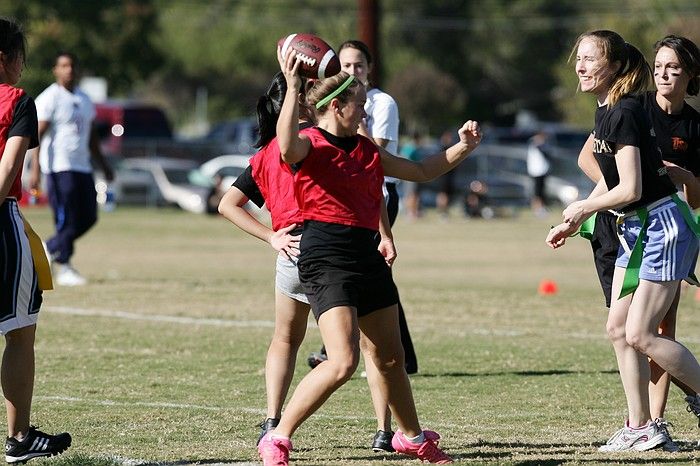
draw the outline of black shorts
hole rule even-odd
[[[533,192],[534,196],[543,200],[545,200],[545,183],[547,176],[543,175],[544,176],[533,177],[533,185],[534,183]]]
[[[376,247],[374,236],[376,232],[367,229],[310,221],[304,223],[304,230],[300,246],[301,251],[298,262],[299,276],[303,289],[309,300],[314,315],[317,320],[323,312],[338,306],[348,306],[357,308],[358,318],[398,303],[398,293],[389,268]]]
[[[610,307],[611,302],[612,284],[614,271],[620,245],[619,239],[617,233],[617,217],[609,212],[606,211],[597,213],[593,235],[591,240],[591,244],[594,256],[594,262],[601,286],[605,297],[606,307]]]

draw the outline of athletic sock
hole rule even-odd
[[[417,436],[412,438],[410,437],[405,436],[408,441],[414,444],[421,444],[425,442],[425,436],[423,431],[421,431],[421,433]]]

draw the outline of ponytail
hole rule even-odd
[[[261,148],[268,144],[276,135],[276,126],[287,89],[286,80],[282,72],[278,72],[274,77],[266,93],[259,97],[256,108],[258,127],[258,138],[254,145],[255,148]]]
[[[615,105],[623,96],[630,94],[634,95],[643,93],[649,88],[653,80],[651,68],[642,54],[637,48],[630,44],[625,42],[626,56],[616,76],[608,93],[608,104],[611,106]]]

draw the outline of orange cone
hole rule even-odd
[[[553,295],[557,293],[558,287],[555,281],[547,279],[543,279],[540,283],[538,289],[538,293],[541,295]]]

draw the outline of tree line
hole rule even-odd
[[[577,81],[569,54],[578,34],[595,29],[614,29],[653,60],[653,42],[670,33],[685,35],[700,44],[700,3],[695,0],[587,0],[380,0],[379,45],[384,81],[379,85],[398,100],[404,132],[416,129],[431,135],[467,117],[497,124],[511,124],[518,110],[529,110],[542,119],[559,121],[588,128],[594,109],[590,97],[576,92]],[[0,0],[3,14],[18,18],[26,27],[29,39],[29,53],[21,85],[35,96],[52,81],[51,66],[57,50],[71,50],[79,56],[86,74],[107,78],[110,96],[139,99],[162,105],[179,126],[191,121],[198,89],[206,89],[208,116],[212,122],[253,114],[255,102],[277,70],[275,48],[278,38],[293,32],[314,32],[335,47],[348,38],[357,38],[357,3],[353,0],[309,0],[302,2],[287,0],[135,0]]]

